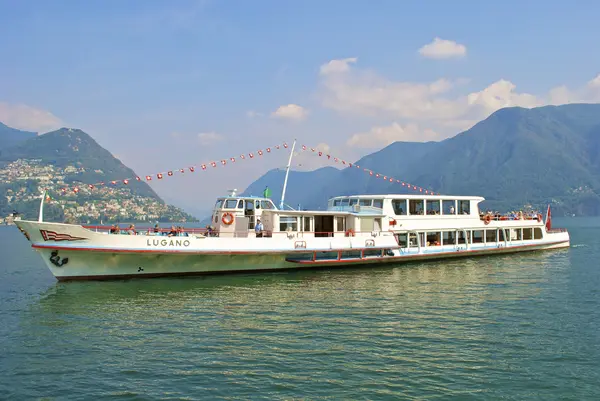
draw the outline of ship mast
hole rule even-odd
[[[284,205],[284,201],[286,190],[289,173],[292,160],[293,157],[296,140],[294,140],[291,150],[288,163],[286,168],[286,172],[284,182],[280,204],[279,208],[283,211]]]
[[[46,189],[44,189],[41,200],[40,207],[39,211],[38,222],[43,222],[43,211],[44,205],[46,198]]]

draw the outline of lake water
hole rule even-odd
[[[553,222],[571,231],[572,246],[569,250],[384,267],[173,279],[58,283],[15,227],[0,227],[0,399],[139,400],[280,399],[327,400],[342,399],[475,400],[600,400],[600,219],[573,218]]]

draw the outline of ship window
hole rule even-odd
[[[405,248],[407,247],[408,241],[408,237],[407,233],[400,233],[396,235],[396,239],[400,247]]]
[[[466,244],[466,241],[467,239],[464,232],[462,231],[458,231],[457,234],[457,243],[460,244]]]
[[[359,201],[359,205],[362,206],[371,206],[372,204],[372,199],[360,199]]]
[[[440,213],[440,201],[438,200],[426,200],[426,204],[427,214],[430,215],[439,215]]]
[[[340,252],[340,259],[360,259],[361,257],[361,251],[359,250],[355,251],[344,251]]]
[[[532,240],[533,238],[532,228],[523,228],[523,240]]]
[[[516,228],[514,229],[510,229],[510,237],[511,241],[518,241],[522,240],[522,231],[520,228]]]
[[[395,214],[398,215],[407,215],[406,199],[393,199],[392,202],[393,209]]]
[[[237,205],[238,200],[236,199],[230,199],[226,200],[224,205],[224,209],[235,209]]]
[[[354,198],[353,198],[349,200],[349,206],[352,206],[357,204],[358,203],[358,199]]]
[[[483,243],[483,237],[484,231],[482,230],[473,230],[472,233],[472,243]]]
[[[262,209],[274,209],[273,205],[271,201],[263,200],[261,200],[261,205]]]
[[[335,199],[333,202],[333,206],[335,207],[340,206],[340,199]]]
[[[303,219],[303,230],[301,231],[307,232],[311,232],[311,217],[305,216]]]
[[[336,217],[336,222],[337,230],[338,232],[342,232],[345,231],[345,218],[343,217]]]
[[[497,238],[497,230],[495,229],[491,230],[486,230],[486,243],[495,243]]]
[[[409,202],[409,213],[412,215],[423,215],[424,211],[424,201],[421,199],[410,199]]]
[[[442,203],[442,213],[446,215],[452,215],[456,214],[455,200],[443,200]]]
[[[239,200],[237,207],[239,209],[243,209],[244,207],[244,202],[243,200]]]
[[[341,198],[340,206],[348,206],[349,202],[349,199],[347,198],[343,198],[342,200]]]
[[[363,257],[367,258],[368,257],[377,257],[382,256],[382,251],[379,249],[365,249],[363,252]]]
[[[383,208],[383,199],[374,199],[373,202],[373,207],[378,208]]]
[[[466,214],[466,215],[470,214],[470,201],[468,200],[459,200],[458,203],[458,214]]]
[[[542,239],[542,232],[541,228],[534,228],[534,239]]]
[[[409,236],[409,247],[416,247],[418,246],[417,237],[416,233],[410,233]]]
[[[223,201],[224,200],[221,199],[217,200],[215,207],[215,209],[220,209],[222,207]]]
[[[504,229],[500,229],[498,232],[498,239],[500,242],[504,242],[506,240],[505,237],[505,233]]]
[[[316,252],[316,260],[337,260],[339,256],[338,252],[326,251]]]
[[[281,216],[280,219],[280,231],[298,231],[298,229],[297,218],[293,216]]]
[[[455,245],[456,243],[456,233],[453,231],[444,231],[443,234],[443,244],[446,245]]]
[[[427,246],[437,246],[441,245],[440,238],[441,240],[441,232],[428,232],[427,235]]]

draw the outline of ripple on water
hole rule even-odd
[[[442,397],[465,400],[592,399],[600,392],[600,307],[597,264],[586,257],[600,253],[595,243],[568,251],[410,265],[386,268],[296,272],[276,274],[180,279],[61,284],[35,276],[36,280],[22,281],[27,274],[37,274],[37,266],[26,273],[10,274],[10,288],[2,287],[2,310],[11,327],[0,328],[0,393],[15,399],[61,398],[78,399],[435,399]]]

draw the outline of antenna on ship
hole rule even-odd
[[[283,210],[284,206],[284,201],[287,184],[290,168],[294,152],[295,144],[296,144],[296,140],[295,138],[292,146],[288,163],[286,168],[286,172],[284,182],[282,194],[280,202],[280,209]]]
[[[46,199],[46,190],[45,188],[42,194],[39,213],[38,220],[38,222],[43,222],[43,213],[44,203]]]

